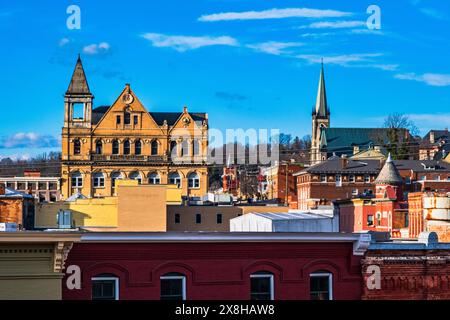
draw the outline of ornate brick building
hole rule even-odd
[[[66,198],[75,193],[81,193],[89,197],[115,195],[115,179],[134,179],[143,184],[173,184],[181,188],[183,195],[200,196],[208,190],[208,175],[206,161],[208,142],[208,117],[206,113],[189,113],[186,106],[182,112],[148,112],[128,84],[124,88],[112,105],[93,108],[94,97],[89,88],[81,60],[79,57],[65,97],[65,110],[64,125],[62,129],[62,163],[61,198]]]

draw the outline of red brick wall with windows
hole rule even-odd
[[[296,243],[282,242],[276,243],[246,242],[210,243],[75,243],[69,254],[65,266],[78,265],[82,272],[82,290],[70,290],[65,287],[66,279],[63,280],[63,299],[91,299],[91,278],[101,274],[112,274],[119,278],[120,299],[160,299],[160,277],[165,274],[176,272],[186,276],[186,288],[187,300],[210,299],[248,300],[250,296],[250,274],[260,271],[268,271],[274,275],[274,299],[310,299],[310,273],[324,270],[333,274],[333,299],[360,300],[362,292],[362,277],[360,265],[361,256],[353,256],[353,242],[348,242],[307,242]]]

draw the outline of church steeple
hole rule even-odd
[[[325,83],[323,61],[322,59],[322,63],[320,76],[318,85],[318,89],[315,108],[315,112],[316,116],[321,117],[326,117],[329,113],[327,102]]]
[[[78,57],[74,71],[67,91],[66,94],[69,95],[87,95],[91,94],[90,91],[87,80],[82,63],[80,55],[78,55]]]

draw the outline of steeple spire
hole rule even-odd
[[[81,59],[80,54],[78,54],[78,57],[74,71],[66,94],[91,94],[89,88],[86,76],[83,67]]]
[[[324,72],[323,59],[322,57],[321,70],[318,88],[315,111],[316,116],[323,117],[327,117],[327,116],[329,112],[327,102],[325,85]]]

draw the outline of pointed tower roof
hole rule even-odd
[[[321,70],[318,87],[318,91],[316,101],[315,112],[316,116],[322,117],[326,117],[329,112],[328,109],[326,94],[325,82],[324,73],[323,60]]]
[[[375,184],[384,184],[395,185],[402,184],[403,181],[400,175],[398,170],[392,160],[390,153],[389,153],[388,157],[376,180],[375,179]]]
[[[74,71],[67,91],[66,94],[91,94],[89,88],[86,76],[83,67],[80,55],[78,55],[78,57]]]

